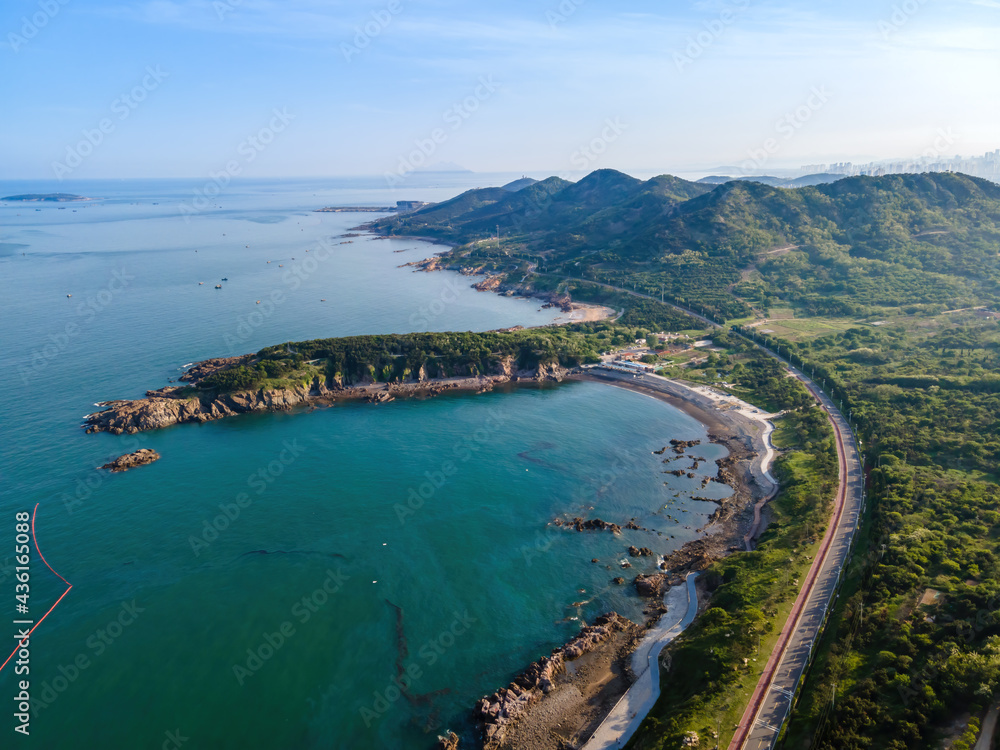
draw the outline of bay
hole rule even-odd
[[[80,184],[65,189],[101,199],[87,204],[0,206],[0,278],[4,324],[0,329],[2,423],[0,516],[13,533],[13,513],[38,507],[38,542],[49,563],[74,587],[32,639],[31,693],[38,703],[30,747],[158,747],[175,731],[193,748],[427,748],[446,727],[465,732],[474,701],[574,634],[583,622],[611,608],[638,620],[642,605],[630,588],[611,584],[629,543],[668,552],[692,537],[716,506],[689,498],[701,480],[665,475],[657,450],[672,438],[707,440],[703,426],[664,404],[624,390],[586,383],[242,417],[135,436],[84,435],[78,424],[96,400],[138,396],[177,377],[183,365],[202,358],[248,352],[285,340],[419,330],[479,330],[552,321],[538,302],[475,292],[459,274],[418,274],[400,266],[441,248],[417,241],[343,236],[372,214],[312,213],[323,204],[382,205],[394,199],[442,199],[491,176],[415,182],[405,196],[367,180],[232,185],[209,210],[191,215],[179,210],[199,184],[175,181]],[[581,533],[553,527],[552,520],[576,515],[637,522],[649,532]],[[32,613],[39,617],[65,589],[36,556],[32,562]],[[111,476],[93,467],[140,445],[161,452],[160,462]],[[4,545],[0,592],[13,616],[12,545]],[[705,444],[697,449],[712,465],[725,451]],[[31,191],[31,185],[0,183],[4,195]],[[655,567],[655,560],[643,559],[628,575]],[[13,689],[13,675],[5,669],[0,685]]]

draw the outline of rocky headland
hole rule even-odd
[[[86,415],[82,426],[88,433],[107,432],[114,434],[130,434],[163,428],[182,423],[202,423],[235,415],[257,412],[284,411],[310,404],[342,401],[389,402],[398,397],[429,397],[452,391],[486,392],[497,386],[510,383],[531,384],[562,381],[571,371],[557,365],[541,365],[532,370],[517,370],[510,359],[504,361],[497,373],[470,377],[428,378],[421,372],[407,381],[346,383],[317,375],[311,380],[281,388],[264,388],[228,393],[201,388],[202,381],[214,374],[243,365],[254,365],[258,355],[249,354],[239,357],[211,359],[196,363],[179,378],[190,385],[165,387],[147,392],[145,398],[132,400],[113,400],[98,403],[103,410]]]

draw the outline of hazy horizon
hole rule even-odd
[[[819,163],[980,155],[995,148],[1000,99],[992,95],[1000,60],[996,3],[991,0],[895,3],[697,2],[666,10],[646,1],[624,9],[594,0],[564,0],[541,6],[517,1],[500,8],[467,7],[450,1],[417,8],[402,0],[334,4],[303,0],[163,0],[121,4],[44,0],[6,5],[0,12],[0,47],[8,69],[0,88],[9,104],[2,130],[0,179],[73,179],[151,177],[204,177],[224,170],[241,177],[405,176],[426,163],[453,162],[475,172],[580,173],[606,167],[632,174],[711,172],[717,166],[755,164],[760,174]]]

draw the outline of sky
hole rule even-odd
[[[459,2],[451,0],[152,0],[144,3],[97,0],[6,0],[0,8],[0,179],[196,177],[227,172],[241,177],[371,175],[404,176],[415,169],[449,162],[477,172],[521,172],[538,176],[611,167],[635,174],[708,170],[717,165],[755,166],[761,171],[811,164],[934,155],[977,155],[1000,147],[1000,0],[880,0],[609,2],[598,0]]]

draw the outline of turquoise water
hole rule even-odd
[[[673,438],[706,438],[703,426],[660,402],[615,388],[588,383],[244,417],[135,436],[85,435],[77,425],[96,400],[137,396],[177,375],[182,365],[209,356],[250,351],[284,340],[374,332],[491,328],[551,321],[537,302],[477,293],[454,274],[413,274],[396,266],[435,250],[415,241],[355,238],[288,282],[284,271],[368,216],[310,213],[305,209],[330,203],[381,203],[387,195],[355,184],[250,186],[224,195],[223,208],[185,221],[172,209],[191,189],[176,183],[98,184],[75,190],[108,198],[81,210],[0,205],[3,247],[24,246],[0,258],[4,324],[0,337],[2,417],[0,528],[0,633],[14,617],[13,514],[38,504],[38,541],[47,559],[75,587],[32,638],[30,678],[36,709],[27,746],[39,748],[158,748],[180,736],[186,748],[427,748],[445,727],[466,732],[472,704],[608,608],[638,619],[642,606],[629,588],[610,584],[629,543],[667,553],[691,537],[716,506],[688,499],[701,480],[666,476],[656,450]],[[580,515],[623,523],[633,517],[650,532],[579,533],[550,526],[552,519]],[[31,614],[39,617],[65,588],[35,557],[32,562]],[[141,444],[163,455],[154,465],[114,476],[92,468]],[[455,185],[424,187],[402,197],[435,198]],[[0,690],[16,690],[10,666],[0,674]],[[706,445],[693,450],[713,462],[722,449]],[[259,317],[256,301],[280,299]],[[655,560],[642,559],[629,574],[654,567]],[[25,190],[22,185],[0,184],[4,195]],[[0,732],[13,731],[9,713]]]

